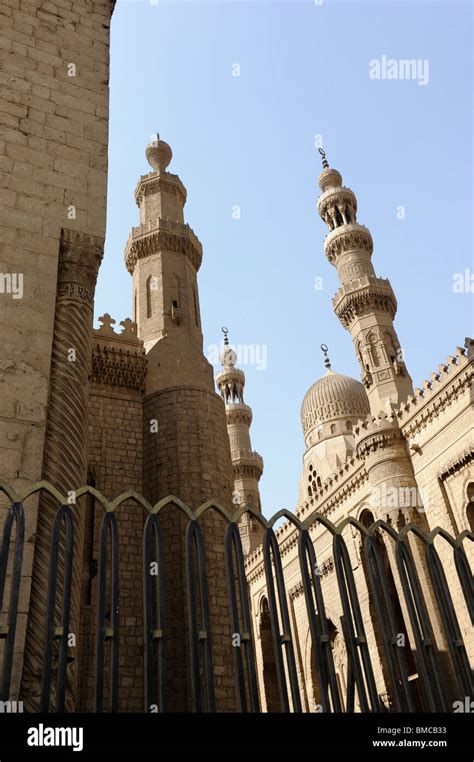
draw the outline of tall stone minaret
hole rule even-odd
[[[220,357],[223,368],[216,376],[216,381],[225,405],[234,479],[234,491],[233,502],[236,507],[245,505],[261,513],[261,504],[259,492],[259,481],[263,472],[263,458],[252,449],[249,430],[252,420],[252,410],[244,401],[245,373],[234,366],[238,357],[229,344],[227,328],[223,328],[224,336],[224,349]],[[242,516],[239,526],[243,550],[246,556],[262,544],[262,527],[247,513]]]
[[[413,392],[412,382],[405,365],[401,348],[393,323],[397,307],[396,298],[388,280],[377,277],[371,261],[373,243],[370,231],[356,222],[357,200],[352,190],[343,186],[341,174],[335,169],[329,167],[324,152],[320,149],[323,159],[323,170],[319,178],[319,186],[322,192],[317,204],[318,213],[331,230],[324,241],[324,249],[329,262],[336,267],[341,285],[333,299],[334,310],[343,326],[350,331],[362,373],[362,381],[366,387],[372,414],[377,414],[397,406]]]
[[[197,282],[197,274],[202,258],[202,247],[197,237],[184,221],[183,209],[186,199],[186,191],[179,177],[166,171],[172,156],[171,147],[157,136],[147,146],[146,155],[153,171],[140,178],[134,195],[140,210],[140,225],[132,229],[125,251],[125,263],[133,279],[134,318],[138,325],[137,334],[144,342],[147,364],[143,430],[144,486],[146,496],[152,503],[172,494],[193,509],[210,500],[216,501],[230,512],[232,508],[233,479],[224,403],[215,390],[212,367],[203,354]],[[160,513],[165,559],[165,602],[168,633],[166,645],[169,705],[167,711],[188,711],[192,708],[186,628],[187,615],[184,548],[187,517],[173,504]],[[204,536],[211,617],[211,626],[214,667],[220,676],[216,688],[217,710],[228,711],[235,709],[232,642],[224,558],[225,523],[215,511],[208,511],[199,520]]]

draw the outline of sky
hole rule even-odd
[[[374,241],[373,265],[378,276],[389,278],[399,303],[395,326],[416,389],[473,332],[472,262],[472,3],[449,2],[340,2],[336,0],[246,1],[118,0],[111,23],[110,129],[106,248],[96,294],[95,315],[109,312],[118,322],[131,315],[131,279],[123,264],[124,247],[131,227],[139,222],[133,192],[139,176],[149,171],[144,151],[152,133],[159,132],[174,150],[169,171],[178,174],[189,192],[184,216],[203,244],[204,258],[198,277],[205,354],[211,357],[226,325],[233,345],[242,346],[240,366],[246,373],[245,401],[253,408],[252,445],[264,458],[264,472],[260,483],[263,513],[269,516],[281,508],[296,509],[304,446],[300,417],[301,402],[308,388],[325,372],[320,344],[328,344],[333,370],[361,379],[351,339],[333,312],[331,300],[338,287],[337,272],[324,257],[323,242],[327,229],[315,210],[321,164],[317,149],[321,142],[331,163],[358,198],[358,222],[370,228]],[[398,69],[388,60],[415,59],[418,63],[412,78],[392,78]]]

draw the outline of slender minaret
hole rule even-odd
[[[172,156],[171,147],[156,135],[146,148],[146,155],[153,170],[140,178],[134,197],[140,210],[140,225],[132,229],[125,251],[126,265],[133,278],[134,318],[145,347],[147,363],[143,435],[144,485],[146,497],[153,503],[172,494],[193,509],[210,500],[232,511],[233,476],[223,400],[215,391],[212,367],[204,356],[196,276],[202,260],[202,247],[197,237],[184,221],[183,209],[186,199],[186,191],[179,177],[166,171]],[[174,503],[160,513],[160,523],[163,530],[165,599],[168,711],[188,711],[192,708],[186,623],[188,615],[186,596],[185,533],[188,519]],[[199,521],[203,530],[211,617],[211,638],[214,668],[219,676],[215,691],[218,711],[235,710],[232,640],[224,559],[225,524],[216,511],[206,512]]]
[[[244,401],[243,395],[245,383],[245,373],[234,366],[238,357],[229,344],[228,329],[224,327],[224,348],[220,358],[223,369],[216,375],[216,382],[226,406],[227,428],[229,437],[234,478],[234,489],[233,502],[236,507],[245,505],[261,513],[261,504],[259,492],[259,481],[263,472],[263,458],[252,449],[249,430],[252,420],[252,410]],[[262,530],[260,525],[247,513],[242,516],[239,526],[243,550],[246,555],[252,552],[262,543]]]
[[[387,411],[397,406],[413,392],[412,382],[405,365],[401,348],[393,323],[397,308],[397,302],[389,281],[376,276],[371,260],[373,241],[369,230],[356,222],[357,200],[352,190],[343,186],[341,174],[335,169],[329,167],[324,151],[319,149],[323,159],[323,170],[319,178],[319,186],[322,192],[317,204],[318,213],[331,230],[325,239],[324,249],[329,262],[336,267],[341,285],[333,300],[334,309],[342,325],[351,333],[362,374],[362,381],[366,387],[372,413],[376,415],[382,410]]]

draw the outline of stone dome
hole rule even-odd
[[[365,418],[370,412],[369,402],[364,386],[358,381],[350,377],[328,370],[326,374],[312,385],[304,397],[301,409],[301,419],[305,437],[312,429],[330,421],[348,418]]]

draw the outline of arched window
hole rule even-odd
[[[330,428],[331,434],[335,434],[336,432],[336,426],[335,424],[331,424]]]
[[[353,429],[353,425],[351,421],[347,421],[346,423],[346,427],[347,431],[352,431]]]

